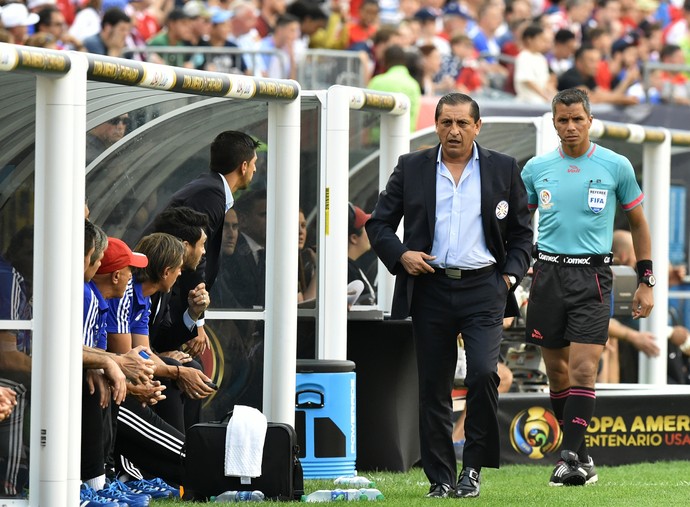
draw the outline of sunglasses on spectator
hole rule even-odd
[[[129,122],[129,118],[125,117],[119,117],[111,119],[106,123],[112,124],[110,125],[116,126],[120,124],[121,123],[127,125]]]

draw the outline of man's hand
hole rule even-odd
[[[141,345],[132,349],[125,354],[113,358],[127,378],[134,384],[145,384],[153,378],[155,367],[154,361],[150,359],[145,359],[139,355],[139,351],[145,350],[149,356],[153,353],[146,347]]]
[[[113,400],[119,406],[125,399],[127,393],[126,376],[114,360],[108,358],[107,365],[103,369],[104,376],[109,385]]]
[[[648,332],[642,332],[634,330],[630,330],[627,334],[625,339],[629,342],[639,351],[644,353],[648,357],[658,357],[660,350],[656,343],[656,339],[654,335]]]
[[[199,316],[207,309],[210,304],[210,297],[205,287],[205,283],[201,283],[188,292],[188,302],[190,317],[194,320],[198,320]]]
[[[91,369],[86,369],[86,379],[90,395],[95,395],[97,391],[100,399],[99,404],[101,408],[105,408],[109,406],[110,400],[110,387],[103,373],[99,370]]]
[[[644,283],[640,283],[634,295],[632,309],[633,307],[632,315],[633,319],[636,319],[648,317],[654,305],[653,296],[653,289]]]
[[[674,345],[679,346],[684,355],[690,355],[690,350],[685,346],[686,342],[690,339],[690,331],[683,326],[673,326],[671,334],[669,339]]]
[[[14,408],[17,404],[16,396],[16,392],[12,389],[7,387],[0,387],[0,422],[8,417],[9,417]]]
[[[183,364],[187,363],[193,360],[190,354],[177,350],[169,351],[157,354],[161,357],[166,357],[174,359]]]
[[[162,392],[166,389],[166,386],[161,384],[160,381],[154,381],[152,380],[145,384],[134,385],[132,384],[128,384],[128,388],[129,394],[135,397],[144,405],[154,405],[167,398]]]
[[[184,343],[182,347],[192,358],[197,357],[204,353],[210,346],[208,338],[203,325],[197,328],[198,336]]]
[[[196,368],[188,367],[181,367],[179,370],[179,377],[176,381],[179,388],[191,399],[202,399],[214,393],[215,390],[205,384],[211,381],[205,374]]]
[[[435,259],[436,257],[420,251],[416,251],[408,250],[400,256],[400,261],[406,271],[411,275],[415,276],[428,273],[434,273],[434,270],[427,262]]]

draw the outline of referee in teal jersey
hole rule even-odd
[[[612,287],[611,250],[616,204],[620,203],[628,219],[633,238],[639,283],[633,299],[633,318],[648,317],[653,306],[653,287],[655,283],[652,266],[650,231],[641,206],[644,196],[636,180],[632,165],[625,157],[590,141],[589,132],[593,120],[588,95],[580,89],[571,88],[558,93],[552,101],[553,123],[561,142],[557,150],[529,160],[521,174],[528,193],[528,205],[531,211],[539,210],[538,240],[526,322],[526,341],[541,347],[549,381],[551,405],[563,431],[560,459],[548,483],[553,486],[591,484],[599,480],[593,462],[585,445],[584,436],[594,411],[596,397],[595,384],[599,361],[608,337]]]

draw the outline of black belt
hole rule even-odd
[[[599,267],[612,264],[612,254],[596,255],[578,255],[558,254],[540,251],[538,251],[536,258],[538,260],[547,263],[565,266],[572,266],[576,267],[580,266],[589,267]]]
[[[496,265],[490,265],[485,267],[476,269],[445,268],[435,267],[435,274],[439,274],[444,275],[449,278],[455,279],[459,279],[470,276],[474,276],[486,273],[494,270]]]

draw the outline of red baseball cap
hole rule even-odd
[[[353,206],[354,212],[354,225],[353,223],[355,229],[359,229],[363,227],[372,215],[366,213],[360,208],[356,206]]]
[[[148,259],[145,254],[132,252],[128,245],[121,240],[113,237],[108,237],[108,244],[104,252],[100,267],[97,272],[99,274],[105,274],[112,273],[125,267],[130,266],[140,268],[145,268],[148,264]]]

